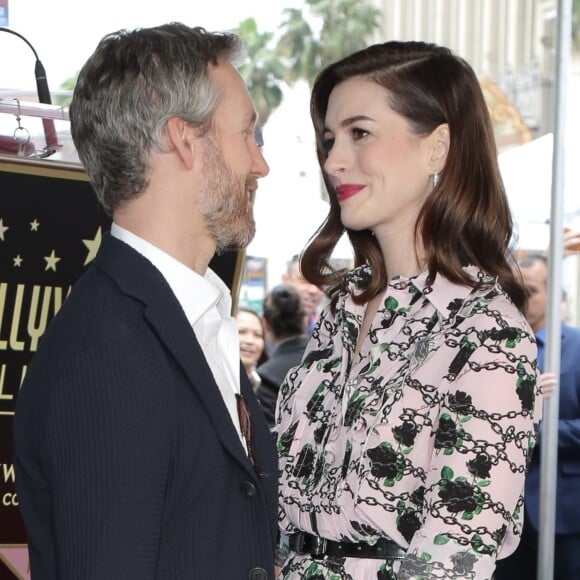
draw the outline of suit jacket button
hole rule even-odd
[[[251,497],[256,495],[256,489],[254,485],[254,484],[249,481],[244,481],[241,485],[241,489],[244,495]]]
[[[249,574],[249,580],[267,580],[268,576],[266,571],[263,568],[257,567],[251,570]]]

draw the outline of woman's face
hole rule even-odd
[[[246,369],[250,369],[254,367],[259,359],[265,347],[263,328],[260,319],[255,315],[251,313],[243,311],[239,311],[236,316],[236,320],[239,332],[240,346],[240,356],[243,364]]]
[[[421,138],[411,132],[407,120],[388,105],[389,92],[374,82],[362,77],[353,77],[338,84],[330,94],[325,121],[324,139],[328,156],[324,168],[333,186],[341,208],[341,220],[346,227],[355,230],[371,229],[377,236],[384,230],[393,234],[414,227],[418,213],[425,198],[431,192],[433,167],[429,160],[433,144],[431,136]]]

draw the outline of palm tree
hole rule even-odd
[[[277,52],[286,64],[286,80],[290,85],[300,79],[305,79],[311,87],[317,74],[324,66],[366,46],[380,28],[380,10],[368,0],[304,0],[311,17],[306,18],[302,9],[288,8],[283,11],[285,18],[280,27],[282,34],[277,47]]]
[[[572,13],[572,25],[573,45],[575,48],[580,49],[580,0],[573,0]]]
[[[273,111],[281,104],[283,97],[282,85],[284,76],[284,66],[275,52],[271,47],[274,34],[267,32],[259,32],[254,18],[247,18],[239,24],[236,31],[244,41],[246,52],[246,56],[243,62],[239,65],[239,69],[247,85],[257,110],[258,114],[257,130],[261,131]]]
[[[64,91],[73,91],[77,81],[78,76],[78,72],[73,76],[68,78],[60,85],[59,90]],[[72,99],[72,94],[66,95],[59,94],[54,97],[55,104],[59,105],[63,107],[69,107]]]

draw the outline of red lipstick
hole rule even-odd
[[[336,191],[337,198],[339,202],[345,201],[347,199],[353,196],[365,187],[364,185],[354,184],[343,184],[337,186],[335,191]]]

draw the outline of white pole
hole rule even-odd
[[[549,296],[545,358],[545,371],[560,375],[561,319],[560,309],[562,289],[561,285],[563,253],[565,149],[566,101],[571,45],[572,0],[559,0],[557,12],[557,44],[555,82],[555,118],[552,163],[552,176],[549,260],[548,296]],[[541,431],[540,463],[541,467],[540,492],[540,519],[538,565],[538,580],[552,580],[554,575],[555,517],[557,468],[559,405],[559,386],[544,404],[544,414]]]

